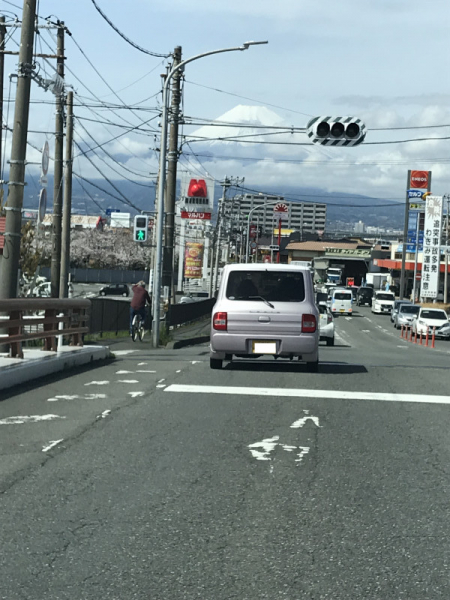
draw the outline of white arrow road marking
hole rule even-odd
[[[134,391],[136,392],[128,392],[128,396],[129,394],[132,398],[144,396],[144,392],[138,391]]]
[[[118,380],[117,383],[125,383],[132,384],[139,383],[139,381],[137,380],[133,380],[129,379],[131,380]]]
[[[298,458],[294,460],[296,461],[294,462],[302,462],[303,457],[310,452],[310,447],[306,447],[300,446],[299,445],[300,453],[297,454]]]
[[[42,451],[45,452],[49,451],[51,449],[63,441],[63,439],[59,439],[61,440],[50,441],[48,446],[43,447]]]
[[[277,441],[279,440],[279,436],[273,436],[275,437],[265,439],[260,442],[255,443],[248,446],[253,457],[259,460],[271,460],[270,456],[270,452],[272,452],[277,445]],[[263,450],[255,450],[255,448],[260,448]]]
[[[103,381],[94,381],[87,383],[83,384],[86,386],[95,385],[105,385],[109,384],[109,381],[105,381],[107,380]]]
[[[314,416],[305,416],[294,422],[290,427],[293,428],[301,428],[305,425],[306,421],[311,420],[316,426],[320,428],[321,427],[319,423],[319,418]]]
[[[129,374],[133,373],[131,372],[133,371],[125,370],[120,370],[116,372],[116,375]]]
[[[41,415],[19,416],[14,416],[5,418],[0,420],[0,425],[18,424],[33,423],[43,421],[47,421],[59,419],[65,419],[65,416],[60,416],[52,414],[45,415]]]
[[[106,418],[111,412],[111,410],[110,409],[103,411],[99,416],[98,414],[97,419],[104,418]]]
[[[435,404],[450,404],[450,396],[419,394],[402,394],[359,391],[301,389],[283,388],[267,388],[249,387],[177,384],[171,384],[163,391],[175,393],[201,393],[205,394],[257,396],[309,398],[315,398],[345,400],[381,401],[398,402],[428,403]]]

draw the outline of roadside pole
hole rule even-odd
[[[444,303],[447,303],[448,299],[447,284],[448,286],[448,246],[449,238],[448,234],[449,220],[449,204],[450,196],[446,194],[447,208],[446,231],[446,243],[445,256],[444,269],[445,267],[444,276]]]
[[[407,177],[405,206],[404,225],[403,237],[402,258],[400,284],[399,296],[402,300],[405,296],[405,279],[406,257],[406,250],[407,238],[409,215],[409,199],[408,190],[410,186],[411,170],[408,170]]]
[[[55,298],[59,297],[60,285],[61,261],[61,230],[62,218],[63,178],[64,124],[64,92],[56,95],[55,143],[54,162],[54,181],[53,204],[52,239],[51,272],[51,297]],[[63,22],[59,22],[57,32],[57,74],[64,79],[64,36],[65,30]]]
[[[0,280],[0,298],[4,299],[17,297],[23,201],[25,181],[25,172],[31,78],[33,62],[34,25],[36,16],[36,0],[24,0],[19,55],[19,75],[17,85],[9,177],[9,193],[6,209],[6,222],[4,236],[4,246],[2,262],[2,276]]]
[[[72,171],[73,161],[72,157],[73,141],[73,93],[71,90],[67,96],[67,123],[66,146],[66,154],[64,180],[64,201],[62,225],[61,262],[60,284],[59,293],[60,298],[68,298],[68,293],[70,254],[70,237],[71,215],[72,191]]]
[[[417,269],[418,263],[419,245],[420,213],[417,214],[416,237],[415,260],[414,269],[413,292],[413,303],[415,303],[416,297],[416,285]]]
[[[3,123],[3,104],[4,82],[4,61],[5,41],[6,29],[4,25],[5,23],[5,17],[0,15],[0,179],[2,179],[2,147],[3,141],[2,137]],[[3,190],[3,183],[0,183],[0,194]],[[0,195],[0,208],[2,205],[2,196]]]
[[[281,229],[282,221],[280,217],[279,221],[278,234],[278,248],[277,259],[277,263],[280,263],[280,253],[281,235]]]

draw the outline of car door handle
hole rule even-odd
[[[270,317],[268,317],[260,316],[258,320],[260,321],[258,322],[262,322],[266,323],[270,322]]]

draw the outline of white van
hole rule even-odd
[[[374,294],[372,301],[372,313],[384,314],[382,313],[390,314],[394,306],[395,300],[395,295],[391,292],[387,292],[379,291]]]
[[[353,299],[353,295],[350,290],[342,289],[336,289],[332,292],[331,305],[331,312],[334,314],[345,314],[352,315]]]

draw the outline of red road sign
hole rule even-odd
[[[201,212],[197,212],[181,211],[181,218],[185,219],[198,220],[211,220],[211,213]]]
[[[428,189],[429,176],[430,172],[426,171],[418,171],[412,170],[410,180],[410,188]]]
[[[289,209],[288,205],[284,203],[277,203],[274,207],[274,211],[273,209],[275,219],[285,219],[288,217]]]

